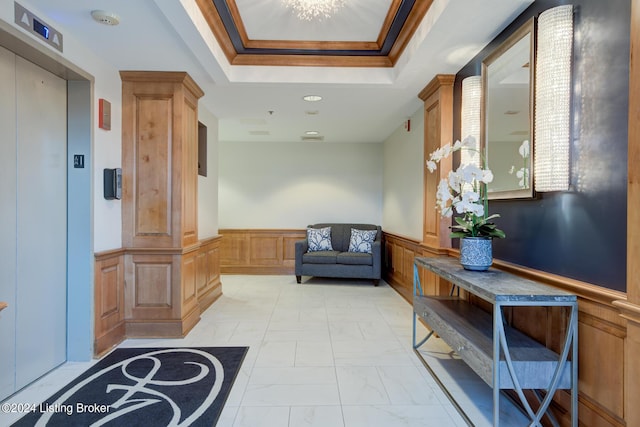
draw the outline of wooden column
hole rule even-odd
[[[455,75],[438,74],[418,95],[424,102],[424,156],[423,161],[424,180],[423,243],[432,248],[446,248],[451,247],[450,231],[448,227],[452,224],[448,221],[440,218],[440,214],[436,210],[436,192],[440,178],[446,176],[452,168],[452,161],[451,157],[444,159],[439,163],[437,172],[430,173],[425,165],[431,152],[447,144],[453,144],[453,87]]]
[[[423,167],[424,180],[423,195],[423,240],[421,244],[421,256],[436,256],[451,246],[450,231],[451,219],[441,218],[440,214],[436,209],[436,197],[437,187],[441,177],[446,177],[452,168],[452,157],[444,159],[439,162],[437,171],[431,173],[426,167],[426,162],[433,151],[447,144],[453,144],[453,87],[456,75],[437,74],[418,95],[424,102],[424,134]],[[450,284],[429,271],[420,271],[421,281],[425,287],[436,294],[447,295]],[[411,262],[410,273],[412,278],[413,271]]]
[[[122,107],[123,111],[123,192],[122,205],[123,229],[122,238],[125,251],[125,316],[128,336],[148,336],[173,337],[185,335],[199,320],[196,280],[196,263],[199,246],[197,235],[197,158],[198,100],[204,93],[185,72],[150,72],[124,71],[120,73],[123,83]]]
[[[627,235],[627,299],[613,302],[621,311],[621,316],[627,320],[627,334],[625,343],[624,372],[625,389],[624,410],[626,426],[640,426],[640,407],[637,402],[640,394],[640,364],[637,359],[640,352],[640,201],[640,0],[632,0],[631,25],[630,79],[629,84],[628,166]]]

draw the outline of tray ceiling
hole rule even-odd
[[[393,67],[397,61],[431,5],[432,0],[367,0],[366,4],[357,0],[349,2],[331,18],[313,21],[301,21],[281,2],[276,1],[266,2],[258,0],[197,0],[198,5],[231,65],[341,66],[352,67]]]

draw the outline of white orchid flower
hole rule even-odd
[[[492,182],[494,178],[494,176],[491,170],[487,169],[485,170],[483,170],[482,175],[481,181],[487,184]]]
[[[450,145],[449,143],[442,147],[442,158],[445,158],[449,156],[453,151],[451,144]]]
[[[520,179],[518,185],[522,188],[526,188],[527,183],[529,179],[529,172],[528,168],[522,168],[516,172],[516,177]]]
[[[452,199],[452,197],[447,180],[443,179],[442,179],[439,184],[438,186],[436,195],[438,200],[442,200],[445,202]]]
[[[455,191],[459,192],[461,187],[464,183],[465,182],[464,178],[460,173],[459,171],[450,171],[447,177],[447,180],[449,187]]]
[[[529,157],[530,153],[529,141],[525,139],[519,148],[519,154],[524,158],[525,158]]]
[[[474,203],[480,200],[480,196],[477,192],[473,191],[468,191],[464,193],[463,192],[462,198],[464,202],[469,203]]]
[[[467,164],[462,167],[461,170],[463,178],[465,183],[473,184],[473,181],[478,181],[482,180],[483,172],[477,165],[473,164]]]
[[[476,144],[476,140],[474,136],[470,135],[465,138],[464,138],[462,142],[462,146],[466,148],[474,148],[475,150]]]
[[[463,216],[463,221],[472,228],[455,227],[463,230],[463,235],[479,233],[488,234],[487,230],[481,230],[487,219],[491,219],[500,215],[493,215],[486,218],[485,206],[487,197],[485,184],[492,182],[494,178],[492,171],[479,166],[479,162],[473,161],[469,164],[461,164],[458,169],[449,171],[446,177],[442,178],[438,184],[436,195],[436,204],[435,209],[439,211],[442,217],[450,217],[455,213]],[[450,156],[453,152],[467,148],[470,152],[470,159],[477,156],[483,158],[479,151],[474,137],[468,136],[461,141],[457,140],[454,144],[447,144],[433,151],[425,165],[430,172],[437,170],[437,163],[443,159]],[[529,144],[526,140],[520,147],[519,151],[522,156],[529,156]],[[529,171],[520,170],[517,177],[524,180]],[[509,173],[512,174],[516,171],[513,165]],[[502,232],[498,229],[496,233],[488,233],[493,236]],[[460,231],[453,234],[459,235]]]
[[[475,215],[479,217],[484,216],[484,207],[482,204],[474,203],[471,208],[470,212]]]

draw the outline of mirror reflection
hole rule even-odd
[[[483,61],[483,129],[481,140],[488,167],[494,173],[494,181],[488,185],[489,199],[533,197],[532,167],[533,89],[534,57],[534,41],[533,20],[529,23],[517,31]]]

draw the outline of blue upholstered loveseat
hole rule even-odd
[[[295,245],[295,272],[297,283],[301,283],[302,276],[310,276],[340,278],[355,278],[372,279],[375,286],[381,278],[382,250],[382,232],[380,226],[370,224],[320,223],[322,224],[309,225],[308,228],[315,229],[331,228],[330,240],[332,250],[321,249],[323,250],[310,251],[308,239],[297,241]],[[349,251],[352,237],[352,229],[359,230],[376,230],[375,240],[367,243],[371,249],[371,253]]]

